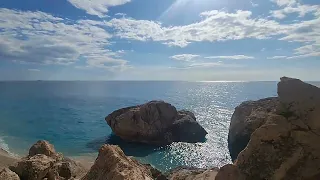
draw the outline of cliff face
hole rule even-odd
[[[232,116],[229,130],[228,139],[228,145],[231,157],[233,161],[237,158],[238,154],[246,147],[250,139],[252,133],[258,128],[265,123],[270,113],[275,113],[278,105],[280,100],[276,97],[269,98],[263,99],[256,101],[249,101],[241,103],[238,107],[236,107],[235,111]]]
[[[301,180],[305,179],[312,180],[316,180],[320,179],[320,143],[318,142],[320,139],[320,89],[297,79],[293,79],[284,77],[278,84],[278,103],[270,103],[270,101],[261,101],[256,102],[257,106],[252,109],[251,103],[243,104],[237,108],[232,120],[230,129],[229,140],[230,153],[234,156],[238,153],[232,150],[238,148],[236,143],[231,142],[233,135],[239,133],[238,129],[233,126],[238,123],[241,130],[240,135],[243,133],[247,135],[251,134],[248,144],[243,143],[244,148],[237,157],[235,164],[247,180],[271,179],[278,180]],[[239,109],[244,113],[239,115]],[[271,107],[266,109],[262,106]],[[252,123],[247,123],[251,121],[256,121]]]

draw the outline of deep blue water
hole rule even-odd
[[[276,82],[49,82],[39,81],[37,82],[0,82],[0,147],[4,148],[15,154],[23,155],[27,153],[29,147],[39,139],[46,139],[55,145],[56,150],[70,156],[95,156],[98,148],[109,138],[108,143],[116,143],[121,145],[127,155],[135,156],[141,161],[152,164],[163,171],[181,165],[201,167],[219,166],[230,161],[227,145],[227,138],[230,119],[235,107],[245,100],[255,100],[276,95]],[[189,144],[185,143],[175,143],[167,147],[151,147],[125,143],[111,136],[111,131],[104,119],[109,113],[120,108],[140,104],[152,100],[161,100],[169,102],[179,109],[187,109],[193,111],[201,125],[208,131],[206,143]]]

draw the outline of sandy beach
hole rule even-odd
[[[18,161],[18,159],[14,157],[12,157],[9,153],[4,150],[0,148],[0,169],[2,169],[9,166],[14,164],[14,163]]]

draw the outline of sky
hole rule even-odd
[[[198,81],[244,81],[277,80],[284,75],[310,81],[320,80],[320,0],[159,0],[5,0],[0,1],[0,80],[175,80]]]

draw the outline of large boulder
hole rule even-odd
[[[152,101],[141,105],[120,109],[109,114],[105,119],[115,134],[124,140],[131,142],[136,142],[159,145],[165,145],[176,141],[189,142],[196,142],[203,141],[207,133],[204,128],[200,126],[195,117],[194,114],[188,111],[177,111],[175,107],[168,103],[161,101]]]
[[[32,146],[29,151],[29,155],[27,157],[23,158],[14,165],[9,168],[17,174],[18,174],[21,179],[32,180],[41,180],[45,178],[49,180],[66,179],[79,178],[83,176],[87,171],[87,169],[79,163],[73,160],[63,156],[62,154],[56,152],[53,145],[46,141],[41,140],[43,141],[39,141]]]
[[[13,166],[9,168],[17,174],[18,174],[21,179],[32,180],[41,180],[45,178],[51,179],[54,180],[55,174],[56,174],[56,170],[57,169],[53,168],[56,161],[56,160],[52,158],[42,154],[37,154],[37,155],[23,159],[14,166]]]
[[[78,178],[84,176],[87,172],[88,171],[87,168],[80,163],[71,159],[67,157],[63,157],[62,160],[57,162],[56,167],[57,167],[59,176],[65,178],[65,179]]]
[[[37,141],[34,145],[33,144],[29,150],[29,156],[33,156],[39,154],[43,154],[50,157],[55,156],[57,156],[57,154],[54,148],[54,146],[47,141],[43,140],[41,140]]]
[[[153,180],[152,174],[149,168],[126,156],[122,150],[118,146],[110,145],[104,145],[99,149],[99,154],[94,164],[91,168],[89,172],[81,180],[104,180],[108,179],[117,180]]]
[[[247,180],[271,179],[276,180],[316,180],[320,179],[320,146],[319,142],[320,134],[320,89],[316,87],[296,79],[286,78],[282,78],[278,85],[278,94],[280,103],[277,109],[276,113],[269,113],[264,124],[258,128],[252,133],[251,138],[247,146],[238,156],[236,165],[245,176]]]
[[[197,168],[187,167],[178,167],[174,169],[173,169],[166,174],[166,178],[169,180],[214,180],[219,170],[218,168],[206,169]]]
[[[19,176],[15,173],[9,169],[8,168],[4,168],[1,172],[0,170],[0,180],[20,180]]]
[[[228,145],[231,157],[233,161],[237,158],[238,154],[246,147],[250,139],[251,134],[258,128],[265,123],[266,120],[270,113],[275,113],[278,105],[279,101],[277,97],[271,97],[273,98],[268,98],[255,101],[249,101],[241,103],[238,107],[236,107],[231,119],[228,137]]]

